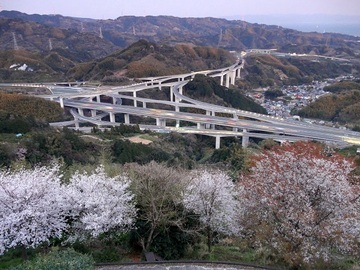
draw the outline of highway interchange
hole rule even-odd
[[[42,95],[41,97],[59,102],[61,106],[70,108],[75,120],[58,123],[52,123],[53,126],[74,126],[80,130],[80,123],[91,123],[99,127],[106,127],[120,125],[116,116],[122,115],[125,124],[139,124],[142,129],[147,129],[159,132],[173,132],[200,134],[215,137],[215,147],[219,149],[221,137],[242,137],[242,143],[245,148],[251,138],[273,139],[279,141],[315,140],[333,144],[341,147],[354,144],[360,145],[360,133],[330,127],[315,125],[291,119],[285,119],[241,110],[198,101],[187,97],[183,87],[197,74],[202,74],[213,77],[220,77],[220,83],[225,86],[235,83],[235,78],[239,78],[243,63],[239,63],[226,68],[194,72],[170,76],[142,78],[143,82],[125,86],[111,87],[107,86],[89,87],[84,83],[77,85],[53,84],[26,84],[27,87],[46,87],[51,91],[51,95]],[[170,100],[160,100],[138,97],[137,93],[158,87],[162,91],[169,91]],[[25,84],[1,84],[0,86],[20,86],[24,88]],[[138,116],[137,121],[142,118],[145,122],[131,122],[133,116]],[[153,123],[147,124],[149,119],[153,119]]]

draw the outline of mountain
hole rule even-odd
[[[212,18],[182,18],[163,16],[134,17],[130,16],[120,17],[115,20],[99,20],[67,17],[59,15],[29,15],[14,11],[0,11],[0,77],[1,81],[98,80],[107,83],[117,83],[123,80],[124,76],[133,77],[154,76],[217,68],[232,64],[236,59],[226,51],[234,49],[238,51],[251,48],[275,48],[279,51],[293,53],[352,59],[353,64],[325,59],[319,61],[288,57],[277,58],[271,55],[247,57],[244,74],[245,80],[239,82],[239,86],[245,89],[261,86],[304,83],[312,80],[359,72],[360,54],[360,44],[356,37],[337,34],[304,33],[276,26],[253,24],[242,21],[234,21]]]
[[[170,44],[187,43],[191,43],[197,46],[204,46],[219,47],[228,50],[243,50],[251,48],[274,48],[280,51],[286,51],[291,49],[294,53],[303,51],[309,53],[315,48],[323,46],[330,48],[339,48],[348,49],[352,51],[357,51],[357,55],[344,55],[352,58],[355,57],[359,58],[360,44],[357,37],[332,33],[318,33],[314,32],[306,33],[277,26],[260,24],[254,24],[239,20],[231,20],[212,18],[181,18],[169,16],[148,16],[144,17],[126,16],[119,17],[114,20],[99,20],[80,18],[65,17],[60,15],[29,15],[14,11],[1,11],[0,17],[24,20],[62,29],[75,30],[82,33],[91,33],[98,36],[100,35],[100,28],[104,39],[110,41],[115,45],[124,48],[141,39],[145,39],[152,42],[158,42],[162,41]],[[336,54],[336,50],[332,53]]]
[[[7,50],[20,49],[37,53],[47,53],[51,51],[55,51],[67,58],[77,61],[86,61],[105,56],[115,51],[118,47],[105,39],[103,39],[92,33],[80,33],[73,29],[65,29],[52,27],[34,22],[15,19],[0,18],[0,29],[1,33],[0,38],[0,50]]]
[[[229,66],[236,61],[235,57],[227,51],[220,49],[202,46],[194,46],[186,44],[180,44],[171,46],[161,43],[156,44],[145,40],[139,40],[124,50],[120,50],[106,57],[92,61],[78,64],[69,71],[69,76],[73,76],[74,80],[99,80],[107,82],[115,82],[123,76],[135,78],[139,77],[158,76],[184,73],[196,70],[203,70]]]
[[[293,57],[289,56],[285,57],[276,57],[273,55],[252,55],[245,58],[246,63],[242,72],[242,76],[244,79],[238,82],[238,83],[241,88],[248,89],[260,87],[290,85],[297,85],[310,83],[314,80],[322,80],[326,78],[334,78],[342,75],[354,73],[354,75],[359,74],[360,69],[360,65],[356,63],[351,64],[347,62],[337,61],[333,61],[329,59],[314,60],[298,57]]]

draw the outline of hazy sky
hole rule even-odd
[[[315,14],[338,15],[350,15],[360,17],[360,0],[0,0],[0,6],[1,10],[16,10],[30,14],[59,14],[67,16],[81,17],[101,19],[114,19],[120,16],[131,15],[139,16],[154,15],[170,15],[180,17],[197,17],[240,18],[252,15],[284,15],[292,14],[296,15]]]

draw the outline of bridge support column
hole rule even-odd
[[[231,73],[231,84],[234,85],[235,85],[236,71],[237,70],[232,70]]]
[[[214,137],[216,138],[215,143],[215,149],[220,149],[220,141],[221,137],[219,136]]]
[[[96,102],[99,103],[101,102],[100,95],[96,96]]]
[[[80,127],[79,126],[79,122],[78,118],[74,118],[75,122],[75,128],[77,131]]]
[[[134,101],[133,105],[134,103],[134,107],[137,107],[137,103],[136,99],[137,95],[136,96],[136,91],[133,92],[133,97],[135,98]]]
[[[96,116],[97,112],[96,110],[91,110],[91,116],[94,117]]]
[[[180,127],[180,121],[178,118],[176,121],[176,126],[177,128]],[[179,106],[175,106],[175,112],[179,112],[180,110]]]
[[[182,94],[183,96],[184,90],[182,86],[181,85],[178,90],[181,96]],[[175,102],[179,102],[181,101],[181,98],[179,98],[175,97]],[[177,98],[177,101],[176,100]]]
[[[247,133],[247,130],[245,129],[243,129],[242,143],[242,147],[244,148],[248,147],[249,141],[249,136],[245,133]]]
[[[84,113],[82,108],[78,108],[78,112],[80,116],[84,116]]]
[[[197,123],[197,129],[204,129],[205,128],[205,124],[201,123]]]
[[[110,122],[115,123],[115,114],[113,112],[109,112],[110,120]]]
[[[143,108],[146,108],[146,102],[143,102]]]
[[[212,116],[216,116],[216,115],[215,111],[212,111],[211,114]],[[211,124],[211,129],[215,129],[215,124]]]
[[[128,114],[124,114],[124,123],[126,124],[130,124],[130,115]]]
[[[210,129],[211,128],[211,124],[206,124],[205,127],[206,129]],[[209,116],[211,115],[211,111],[206,111],[206,115]]]
[[[223,86],[224,84],[224,76],[221,72],[220,79],[220,85]]]
[[[156,126],[162,127],[166,127],[166,120],[164,119],[156,118]]]
[[[226,73],[225,77],[226,75],[226,78],[225,87],[229,88],[230,86],[230,72],[229,72],[227,73]]]
[[[64,108],[64,102],[62,97],[60,97],[59,101],[60,99],[60,104],[61,108]]]
[[[237,70],[237,76],[236,76],[239,80],[241,77],[241,68],[240,66]]]
[[[173,102],[174,100],[174,92],[173,94],[174,90],[174,86],[170,86],[170,101]]]

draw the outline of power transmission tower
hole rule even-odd
[[[19,50],[19,48],[17,42],[16,37],[14,32],[12,32],[13,37],[14,49],[15,50]]]
[[[103,27],[100,27],[99,36],[102,40],[103,39],[102,28]]]
[[[220,33],[219,37],[218,46],[216,47],[220,47],[220,46],[222,39],[223,36],[222,29],[220,29]]]
[[[49,37],[49,50],[51,51],[53,49],[52,42],[52,41]]]

